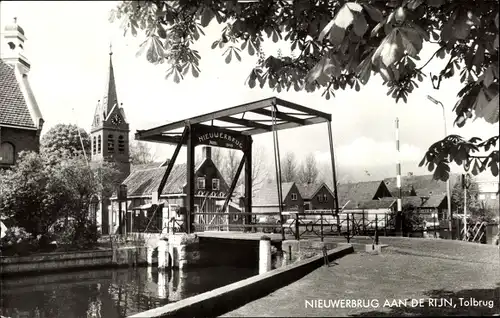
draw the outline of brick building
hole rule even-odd
[[[6,25],[2,34],[2,47],[0,59],[0,168],[8,168],[14,165],[21,151],[38,151],[40,143],[40,136],[44,121],[32,90],[29,83],[28,76],[30,69],[30,63],[23,54],[26,38],[23,30],[17,23],[15,18],[13,23]]]

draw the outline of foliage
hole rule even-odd
[[[102,191],[110,193],[113,189],[118,172],[111,166],[107,164],[96,166],[91,166],[80,156],[74,156],[63,150],[63,156],[58,158],[44,152],[39,154],[31,152],[23,152],[13,168],[0,174],[0,214],[13,220],[17,226],[23,227],[35,237],[48,234],[50,228],[57,220],[73,218],[78,225],[77,229],[88,221],[90,204],[93,198],[100,195]]]
[[[330,99],[337,90],[349,88],[358,91],[369,81],[372,73],[380,75],[389,95],[397,101],[407,101],[407,97],[426,79],[425,68],[432,59],[445,59],[446,64],[438,74],[428,74],[434,88],[439,89],[442,81],[458,74],[462,85],[455,108],[456,124],[461,128],[469,119],[482,118],[489,123],[498,123],[499,117],[498,49],[499,37],[498,0],[487,1],[451,0],[359,0],[355,2],[326,0],[264,1],[195,1],[191,0],[171,1],[122,1],[112,13],[109,20],[121,19],[124,32],[136,36],[139,29],[145,32],[146,39],[140,47],[138,55],[146,52],[147,61],[156,64],[165,62],[170,66],[166,74],[178,83],[190,73],[195,77],[199,76],[201,55],[193,47],[212,20],[225,24],[220,38],[213,42],[212,49],[224,49],[225,63],[240,59],[243,52],[260,57],[258,63],[250,72],[247,82],[250,88],[268,86],[278,91],[289,90],[313,92],[322,89],[324,98]],[[453,161],[474,167],[476,158],[473,151],[480,147],[487,151],[498,142],[498,135],[483,141],[475,138],[470,144],[452,135],[431,147],[421,164],[435,171],[435,178],[443,180],[449,178],[449,163]],[[261,45],[265,39],[284,42],[290,46],[290,53],[264,56]],[[489,168],[494,176],[498,175],[499,152],[492,152],[473,173]],[[420,54],[424,43],[431,43],[438,48],[428,61],[420,61]]]
[[[319,170],[318,170],[317,166],[316,161],[313,154],[308,154],[305,159],[302,163],[299,169],[298,176],[298,180],[302,183],[315,183],[318,179]]]
[[[474,178],[469,178],[467,185],[467,215],[478,215],[481,210],[481,204],[478,198],[479,192],[479,188],[477,183]],[[456,182],[452,189],[451,196],[451,203],[452,209],[455,213],[464,214],[464,192],[461,182]]]
[[[298,170],[297,163],[295,155],[291,152],[287,152],[283,158],[281,160],[281,176],[282,182],[293,182],[297,181],[298,175]]]
[[[404,216],[404,221],[403,228],[407,230],[405,231],[412,230],[414,230],[413,231],[422,229],[424,225],[424,219],[420,214],[416,208],[416,207],[409,203],[402,205],[402,212]]]
[[[72,124],[57,124],[41,137],[41,152],[54,155],[58,155],[62,152],[65,151],[72,155],[82,155],[82,144],[86,154],[90,154],[91,146],[91,141],[89,136],[85,130]]]
[[[143,164],[147,164],[155,162],[156,158],[156,154],[152,150],[151,144],[143,141],[132,141],[130,145],[130,154],[131,164],[136,165]]]
[[[15,226],[6,230],[5,235],[0,241],[2,247],[14,245],[30,239],[32,237],[30,233],[27,232],[24,228],[20,227],[15,227]]]
[[[80,222],[72,221],[65,224],[61,223],[54,229],[55,235],[56,233],[58,243],[70,248],[85,249],[95,246],[100,236],[96,223],[88,219],[85,219]]]

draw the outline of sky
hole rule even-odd
[[[498,124],[492,125],[479,118],[462,128],[453,127],[454,114],[452,110],[457,100],[456,94],[460,88],[459,78],[453,78],[442,83],[440,91],[433,89],[430,81],[425,81],[408,99],[406,104],[386,96],[387,88],[381,86],[381,78],[373,76],[359,93],[353,90],[339,91],[328,101],[321,96],[322,92],[310,93],[293,91],[278,93],[270,89],[250,88],[244,83],[257,59],[242,53],[242,61],[226,64],[219,49],[211,50],[210,45],[217,39],[222,27],[213,21],[205,31],[205,36],[195,45],[202,57],[200,64],[201,73],[198,79],[188,78],[178,84],[164,78],[168,65],[154,65],[147,62],[145,56],[135,57],[143,38],[124,37],[119,23],[109,23],[109,11],[116,6],[118,2],[83,2],[3,1],[0,6],[0,24],[1,30],[16,17],[28,40],[25,44],[25,56],[32,62],[29,79],[45,121],[43,133],[58,123],[74,123],[89,131],[97,101],[102,99],[109,60],[109,44],[112,43],[114,68],[119,102],[123,104],[132,135],[138,129],[145,129],[252,101],[274,96],[332,114],[332,131],[338,172],[351,175],[356,180],[370,180],[394,176],[397,153],[395,146],[395,118],[399,118],[401,147],[400,151],[403,173],[428,174],[427,168],[419,168],[418,164],[430,145],[444,136],[444,121],[441,107],[432,103],[425,97],[429,94],[444,104],[448,133],[471,137],[488,137],[498,132]],[[280,132],[280,153],[293,152],[299,160],[312,152],[320,163],[325,164],[330,160],[326,123]],[[272,134],[262,134],[254,138],[254,145],[264,148],[266,162],[272,163]],[[174,146],[154,144],[154,153],[161,160],[173,154]],[[274,55],[281,46],[286,53],[288,45],[265,42],[263,50]],[[427,72],[438,73],[445,60],[434,60],[426,68]],[[422,61],[434,52],[432,45],[426,45],[422,53]],[[453,167],[454,171],[461,172],[459,168]],[[179,161],[186,157],[181,154]]]

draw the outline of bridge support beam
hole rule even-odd
[[[267,272],[271,270],[272,265],[271,260],[271,239],[267,236],[263,236],[260,238],[259,245],[259,274],[262,274]]]

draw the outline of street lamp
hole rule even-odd
[[[446,183],[447,199],[448,216],[449,220],[449,228],[451,239],[453,239],[452,224],[452,220],[451,199],[450,182],[450,178],[449,177]],[[435,99],[429,95],[427,95],[427,98],[432,102],[437,105],[439,104],[442,108],[444,125],[444,131],[445,137],[448,137],[447,130],[445,111],[444,105],[439,101]]]

